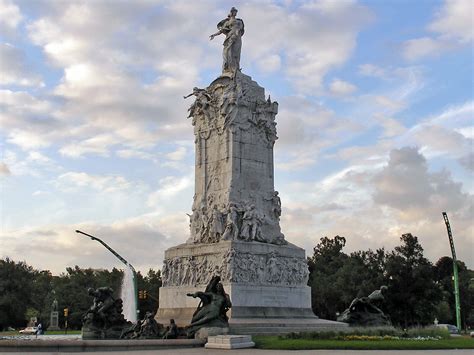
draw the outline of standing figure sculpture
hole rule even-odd
[[[255,204],[250,204],[252,205],[247,206],[243,215],[242,220],[242,226],[240,234],[240,238],[246,241],[254,241],[258,239],[259,233],[260,219],[255,209]]]
[[[210,223],[210,234],[211,232],[210,240],[213,242],[218,242],[222,235],[224,231],[223,214],[218,210],[217,205],[214,205],[212,212]]]
[[[229,203],[228,211],[226,219],[224,232],[222,236],[221,240],[237,240],[239,233],[239,228],[238,223],[239,217],[238,210],[235,204],[233,203]]]
[[[223,74],[229,73],[234,75],[236,71],[240,70],[240,58],[242,42],[241,38],[244,33],[244,22],[240,19],[236,18],[237,12],[237,8],[232,7],[227,18],[221,21],[217,25],[218,31],[210,36],[211,41],[216,36],[223,34],[227,35],[224,41],[223,56],[223,65],[222,70]]]

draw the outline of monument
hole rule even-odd
[[[60,330],[59,325],[59,317],[58,306],[58,302],[56,298],[54,298],[54,299],[51,306],[50,318],[50,322],[48,328],[48,330],[52,331],[54,330],[55,331]],[[53,296],[55,295],[55,291],[53,291]]]
[[[223,54],[222,74],[206,88],[195,88],[186,98],[194,96],[196,101],[188,108],[195,135],[195,191],[190,218],[190,239],[185,243],[166,250],[162,272],[163,285],[160,289],[160,303],[156,318],[162,324],[172,317],[180,327],[190,324],[198,301],[185,295],[198,293],[214,276],[218,276],[233,302],[228,314],[231,333],[245,333],[273,325],[277,328],[283,327],[288,331],[325,327],[341,326],[341,323],[321,320],[313,314],[311,307],[311,292],[307,284],[309,274],[304,250],[286,241],[280,228],[281,202],[274,185],[273,149],[277,136],[275,117],[278,111],[278,103],[265,96],[265,90],[248,76],[242,73],[240,67],[240,55],[245,22],[236,17],[237,10],[232,8],[227,18],[217,24],[218,31],[210,36],[211,40],[220,35],[225,35]]]

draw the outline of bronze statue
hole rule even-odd
[[[136,324],[130,327],[123,332],[120,339],[156,339],[161,338],[164,331],[164,327],[154,319],[155,314],[152,312],[146,312],[146,313],[143,319],[138,321]]]
[[[118,339],[126,328],[130,327],[131,323],[126,321],[122,313],[123,309],[123,303],[121,299],[114,299],[112,289],[108,287],[101,287],[96,289],[88,288],[88,294],[94,297],[92,305],[83,317],[82,335],[83,339]]]
[[[170,325],[167,330],[163,337],[163,339],[175,339],[178,337],[179,333],[179,331],[174,319],[170,319]]]
[[[187,329],[187,334],[190,339],[201,327],[228,327],[228,318],[225,313],[230,309],[232,305],[229,297],[225,292],[219,276],[214,276],[207,286],[205,292],[198,292],[186,295],[194,298],[199,297],[201,301],[193,315],[190,325],[186,327]]]
[[[352,326],[390,326],[391,324],[390,317],[384,314],[384,312],[376,305],[384,300],[383,294],[389,288],[386,286],[381,286],[379,290],[375,290],[368,297],[355,298],[350,305],[337,319],[339,321],[348,323]]]

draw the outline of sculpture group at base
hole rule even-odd
[[[384,299],[383,293],[388,289],[387,286],[381,286],[379,290],[375,290],[368,297],[355,298],[350,305],[336,320],[347,323],[348,323],[352,326],[391,326],[390,317],[384,314],[384,312],[376,305],[383,301]]]
[[[229,296],[225,292],[219,276],[214,276],[203,292],[196,292],[187,296],[200,298],[201,301],[193,315],[191,322],[185,329],[178,328],[174,320],[170,319],[170,326],[166,328],[155,320],[155,313],[147,312],[143,320],[139,320],[136,324],[126,321],[122,313],[122,300],[113,298],[113,290],[108,287],[100,287],[95,290],[89,287],[88,291],[89,295],[94,297],[93,304],[83,317],[82,338],[86,340],[97,339],[175,339],[181,337],[193,338],[198,330],[204,327],[211,328],[228,328],[228,318],[225,314],[232,306]]]
[[[123,303],[121,299],[115,299],[113,296],[113,290],[108,287],[100,287],[95,290],[91,288],[88,289],[88,294],[94,297],[92,305],[83,317],[82,338],[85,339],[119,339],[121,336],[124,330],[132,326],[132,322],[126,321],[122,313],[123,309]]]

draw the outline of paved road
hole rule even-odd
[[[186,349],[170,349],[156,350],[112,352],[93,352],[92,355],[109,355],[118,354],[145,355],[212,355],[226,354],[227,355],[286,355],[290,354],[305,355],[313,354],[318,355],[401,355],[459,355],[472,355],[473,351],[468,349],[462,350],[386,350],[308,350],[298,351],[276,350],[243,349],[237,350],[219,350],[199,348],[188,348]],[[70,355],[74,353],[52,352],[48,352],[42,353],[36,352],[20,353],[26,355],[48,354],[61,355]],[[11,355],[11,353],[0,352],[0,354],[7,354]]]
[[[81,338],[81,334],[62,334],[52,335],[46,334],[48,335],[41,335],[37,336],[33,335],[18,335],[0,336],[0,340],[4,339],[7,340],[26,340],[24,341],[33,340],[40,340],[44,341],[59,340],[80,340]]]

